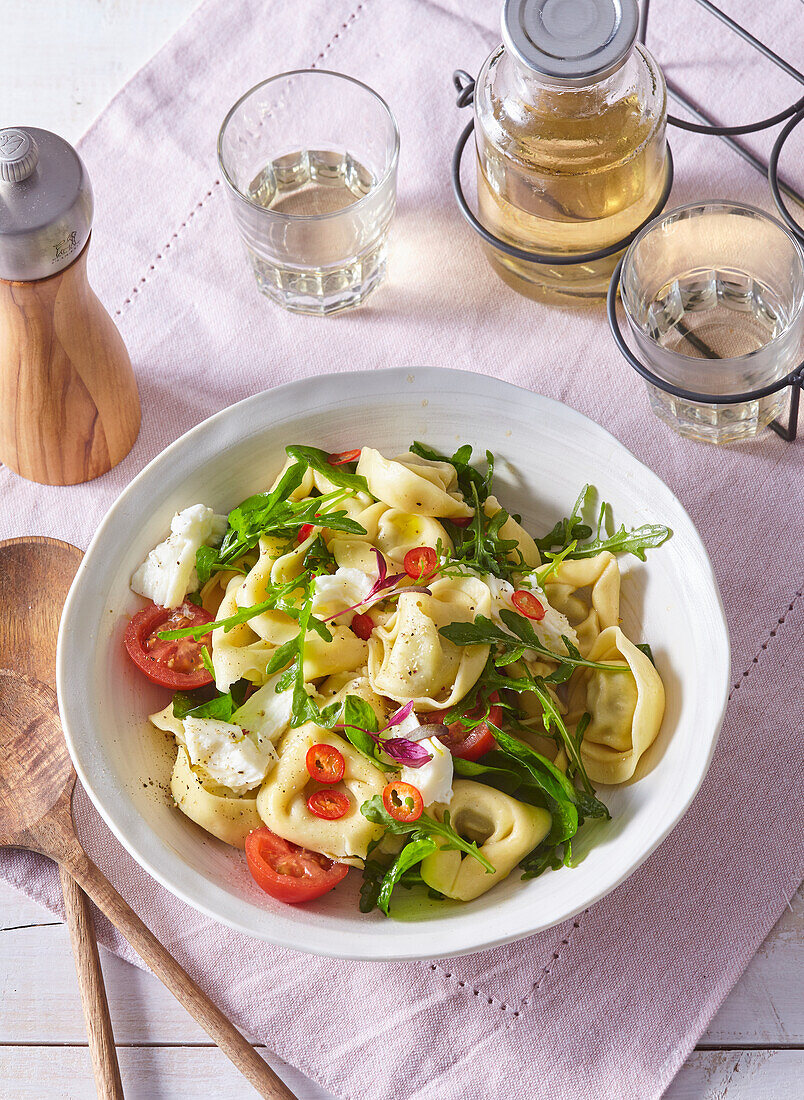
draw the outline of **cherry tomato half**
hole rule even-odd
[[[414,785],[398,780],[387,784],[383,791],[382,799],[384,807],[391,817],[400,822],[407,823],[414,822],[420,818],[424,808],[423,799],[420,791]]]
[[[449,520],[455,526],[461,528],[466,528],[471,524],[473,517],[472,516],[468,517],[454,517]]]
[[[344,816],[350,808],[350,801],[347,795],[340,791],[332,790],[317,790],[310,795],[307,800],[308,810],[317,817],[326,820],[337,820]]]
[[[314,528],[312,524],[306,523],[301,526],[297,535],[297,542],[300,544],[304,542],[313,532]]]
[[[466,729],[459,721],[448,726],[448,733],[438,738],[450,751],[452,755],[464,759],[474,761],[497,746],[487,721],[484,720],[473,729]],[[499,728],[502,718],[502,709],[499,705],[499,693],[493,692],[489,697],[490,706],[488,720]],[[479,707],[469,713],[468,717],[478,717],[484,712],[485,707]]]
[[[319,743],[310,747],[306,755],[306,767],[309,774],[313,779],[325,784],[333,784],[338,782],[343,778],[345,767],[344,757],[336,747],[325,743]]]
[[[331,465],[335,466],[358,461],[361,455],[361,448],[353,450],[330,454],[327,461]]]
[[[253,878],[262,889],[277,900],[290,903],[301,903],[320,897],[344,879],[349,869],[347,865],[336,863],[319,853],[302,848],[277,836],[266,827],[259,827],[246,837],[245,849],[248,866]]]
[[[131,659],[151,681],[174,690],[188,691],[212,683],[213,678],[204,666],[202,656],[204,647],[211,649],[211,635],[206,635],[198,641],[188,637],[170,642],[158,638],[159,632],[199,626],[213,621],[212,616],[201,607],[187,602],[172,610],[153,604],[134,615],[125,630],[124,645]]]
[[[413,579],[418,580],[437,569],[438,561],[436,551],[430,547],[422,546],[410,550],[404,555],[403,566],[407,575]]]
[[[362,640],[368,640],[375,626],[374,622],[368,614],[357,613],[352,617],[351,627],[352,631]]]
[[[511,599],[515,607],[521,614],[530,619],[538,621],[542,620],[546,614],[545,609],[538,599],[530,592],[526,590],[517,590],[512,595]]]

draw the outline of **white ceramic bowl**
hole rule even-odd
[[[136,477],[109,511],[85,555],[64,609],[58,653],[59,702],[69,748],[82,783],[114,834],[145,869],[181,899],[234,928],[283,946],[326,955],[367,959],[427,958],[466,953],[536,932],[576,914],[616,887],[642,863],[682,817],[705,776],[720,728],[729,686],[729,643],[720,597],[708,556],[688,515],[665,485],[604,430],[574,410],[546,398],[478,374],[427,368],[331,375],[278,387],[228,408],[180,438]],[[146,681],[124,654],[122,635],[127,617],[142,604],[128,589],[131,572],[165,534],[174,511],[201,501],[223,513],[272,481],[289,443],[309,443],[337,452],[367,443],[390,456],[405,450],[414,438],[449,452],[469,441],[481,455],[489,447],[499,458],[496,494],[535,531],[545,531],[570,510],[581,485],[590,480],[613,506],[616,523],[663,522],[674,530],[673,538],[641,563],[632,557],[621,558],[624,630],[636,641],[650,641],[667,690],[667,710],[659,738],[641,762],[636,781],[616,789],[602,789],[613,820],[584,826],[575,851],[586,856],[580,864],[524,883],[516,873],[473,903],[436,910],[404,922],[359,913],[356,904],[360,875],[353,871],[342,887],[316,903],[296,908],[274,901],[253,884],[242,854],[208,836],[172,807],[165,793],[173,756],[163,735],[152,730],[145,716],[166,703],[166,694]]]

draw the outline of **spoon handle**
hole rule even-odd
[[[59,867],[66,914],[66,921],[69,928],[85,1019],[98,1100],[122,1100],[124,1096],[95,934],[93,917],[88,898],[64,867]]]
[[[265,1100],[298,1100],[221,1011],[213,1003],[156,938],[76,842],[62,846],[57,857],[98,907],[123,935],[156,975],[209,1035]]]

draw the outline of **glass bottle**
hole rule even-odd
[[[506,0],[502,22],[504,42],[488,57],[477,79],[474,99],[478,197],[481,222],[505,242],[542,254],[579,255],[610,246],[639,227],[658,202],[665,180],[666,84],[656,61],[636,39],[638,16],[637,0]],[[599,260],[576,264],[534,263],[515,259],[490,246],[487,253],[494,269],[512,288],[530,297],[563,302],[603,298],[620,253]]]

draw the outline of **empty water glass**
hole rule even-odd
[[[221,127],[218,142],[218,158],[235,219],[261,291],[288,310],[311,314],[329,314],[360,304],[385,276],[388,234],[395,207],[399,138],[396,123],[385,101],[364,84],[348,76],[323,70],[299,70],[272,77],[249,90],[230,110]]]
[[[798,365],[804,324],[804,250],[780,222],[759,209],[741,203],[712,201],[681,206],[653,220],[635,239],[624,256],[621,277],[622,299],[629,325],[645,365],[663,380],[686,391],[712,395],[712,403],[695,402],[648,383],[649,399],[655,414],[683,435],[717,444],[751,437],[781,415],[788,400],[787,388],[754,400],[728,404],[718,403],[716,397],[746,393],[781,381]]]

